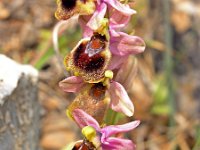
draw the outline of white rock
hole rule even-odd
[[[4,103],[5,99],[4,99],[5,97],[10,95],[17,86],[19,80],[22,75],[24,75],[30,77],[31,80],[37,80],[38,75],[38,71],[31,66],[29,65],[22,65],[5,56],[5,55],[0,54],[0,105],[2,106]]]
[[[0,55],[0,150],[39,150],[39,140],[40,118],[40,112],[41,108],[38,99],[38,71],[29,65],[22,65],[14,61],[3,55]]]

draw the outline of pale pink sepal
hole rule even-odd
[[[93,34],[93,30],[88,26],[87,25],[87,24],[91,17],[91,15],[86,16],[84,15],[85,16],[80,16],[78,20],[80,25],[83,32],[83,36],[84,38],[89,37],[91,37]]]
[[[110,63],[108,67],[109,70],[119,69],[123,64],[125,61],[126,60],[128,59],[128,56],[121,57],[121,56],[116,55],[112,55],[112,58]]]
[[[121,3],[117,0],[105,0],[103,1],[110,5],[115,9],[119,11],[125,15],[131,15],[136,13],[136,11],[132,9],[127,5]]]
[[[102,4],[98,5],[96,10],[88,22],[87,25],[89,27],[93,30],[96,30],[101,26],[103,18],[104,18],[107,8],[107,5],[104,3],[100,3]]]
[[[109,144],[103,144],[102,147],[103,150],[135,150],[136,146],[131,140],[118,138],[112,137],[111,137],[107,139],[107,143]]]
[[[79,126],[81,128],[85,127],[86,126],[90,126],[94,127],[98,132],[100,129],[98,122],[91,116],[87,114],[87,113],[80,109],[75,109],[72,113],[74,118],[76,122]]]
[[[118,34],[121,36],[116,37],[112,37],[110,40],[110,49],[113,54],[121,56],[124,56],[132,54],[137,54],[143,52],[145,49],[145,45],[144,40],[137,36],[132,36],[122,32],[118,32]]]
[[[132,130],[137,127],[140,123],[140,122],[139,120],[135,120],[137,121],[133,121],[122,125],[113,125],[104,127],[101,131],[102,133],[102,138],[100,139],[104,140],[108,138],[106,137],[111,137],[113,135],[120,133],[124,133]]]
[[[109,32],[109,33],[111,37],[111,38],[116,37],[120,37],[120,34],[117,32],[120,32],[114,29],[115,28],[110,27]]]
[[[81,77],[71,76],[67,78],[66,78],[63,80],[59,82],[59,86],[63,91],[68,92],[78,92],[83,85],[84,83]]]
[[[117,29],[118,29],[122,28],[126,26],[130,20],[131,16],[129,15],[125,15],[119,11],[117,10],[111,10],[110,14],[109,12],[110,16],[109,23],[110,28]]]
[[[110,85],[110,88],[108,90],[111,97],[111,104],[110,102],[111,107],[114,111],[121,112],[130,117],[131,116],[133,115],[134,111],[134,107],[132,102],[123,86],[120,83],[113,81],[112,82]]]

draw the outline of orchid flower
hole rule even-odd
[[[107,27],[109,28],[109,35],[110,37],[108,42],[110,43],[108,47],[112,54],[112,58],[110,62],[109,70],[118,69],[125,59],[127,59],[128,55],[133,54],[137,54],[143,52],[145,48],[145,43],[140,37],[136,36],[132,36],[122,32],[120,32],[120,29],[126,26],[130,19],[131,15],[136,13],[136,11],[130,8],[129,5],[120,3],[118,0],[85,0],[84,2],[81,0],[72,0],[68,1],[64,0],[57,0],[58,6],[56,13],[56,18],[65,20],[68,19],[74,15],[79,13],[79,22],[83,31],[83,38],[92,38],[94,32],[98,31],[101,27],[105,20],[106,12],[108,16],[108,23]],[[82,42],[86,39],[80,41]],[[116,64],[116,60],[118,60]]]
[[[129,21],[132,14],[136,13],[136,11],[132,9],[130,9],[128,5],[122,4],[116,0],[99,0],[97,3],[96,10],[93,15],[88,15],[90,16],[84,15],[79,17],[79,22],[83,31],[83,36],[86,37],[90,37],[93,33],[93,31],[98,29],[102,23],[102,21],[106,14],[106,10],[108,9],[109,18],[109,26],[108,24],[110,37],[109,44],[110,42],[109,48],[112,54],[111,64],[110,65],[109,69],[113,70],[119,67],[125,59],[127,59],[128,55],[133,54],[137,54],[143,52],[145,49],[145,44],[143,40],[140,37],[136,36],[129,35],[123,32],[120,32],[120,29],[126,26]],[[116,64],[115,59],[118,59],[117,63]]]
[[[80,16],[80,19],[82,19],[86,21],[86,26],[92,29],[92,30],[96,30],[101,26],[101,22],[105,16],[108,8],[109,22],[109,27],[113,26],[112,27],[113,29],[117,29],[118,28],[123,27],[127,24],[129,20],[131,15],[136,13],[136,11],[130,8],[128,5],[120,3],[118,0],[97,0],[96,9],[94,13],[89,18],[86,16],[84,15]],[[87,18],[83,18],[86,17],[87,17]]]
[[[107,89],[106,87],[108,94],[109,92],[110,98],[110,106],[114,111],[121,112],[130,117],[131,116],[133,115],[134,111],[134,107],[132,102],[123,86],[119,83],[113,80],[111,80],[109,84],[110,84]],[[72,76],[60,81],[59,86],[66,92],[79,92],[82,87],[86,84],[81,77],[73,76]],[[110,78],[112,78],[113,77],[109,77],[109,75],[104,75]],[[105,74],[108,72],[107,70]]]
[[[110,101],[110,97],[108,95],[106,91],[107,88],[101,83],[90,84],[92,83],[88,84],[85,84],[83,85],[73,101],[72,102],[68,107],[66,111],[66,113],[69,118],[74,119],[73,116],[72,112],[76,109],[81,109],[83,110],[94,118],[100,123],[103,123],[103,120],[106,114],[108,106]]]
[[[85,37],[89,37],[92,35],[93,31],[97,30],[101,25],[106,13],[108,13],[109,18],[109,29],[111,33],[112,31],[112,36],[119,36],[117,32],[118,30],[126,26],[130,19],[131,15],[136,13],[136,11],[130,8],[128,5],[122,4],[117,0],[98,0],[96,6],[96,11],[92,14],[94,15],[81,15],[79,18],[79,22],[84,32],[83,31],[83,36]]]
[[[97,83],[103,80],[105,71],[108,67],[110,61],[111,55],[111,54],[108,48],[108,41],[106,35],[102,35],[98,33],[94,33],[92,37],[90,38],[85,38],[79,41],[79,42],[75,47],[70,53],[70,54],[65,57],[64,62],[65,66],[67,70],[72,72],[73,74],[77,76],[81,76],[84,80],[85,82],[92,83]]]
[[[73,112],[73,116],[76,122],[82,130],[82,133],[88,141],[92,143],[94,147],[98,148],[96,149],[109,150],[121,150],[119,149],[128,150],[134,150],[136,146],[135,145],[131,140],[116,137],[112,136],[115,135],[119,133],[124,133],[132,130],[137,127],[140,123],[140,121],[134,121],[121,125],[114,125],[106,126],[101,128],[98,122],[92,117],[80,109],[75,109]]]

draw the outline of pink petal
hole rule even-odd
[[[130,117],[131,116],[132,116],[134,111],[134,107],[132,102],[129,97],[126,91],[123,86],[120,83],[113,81],[112,82],[110,85],[110,89],[109,87],[108,91],[111,97],[111,107],[114,111],[121,112]]]
[[[120,67],[116,74],[115,79],[114,77],[115,81],[116,81],[123,84],[124,88],[128,91],[131,89],[134,84],[134,80],[136,75],[137,75],[138,69],[138,63],[137,59],[133,57],[128,57],[130,58],[125,57],[125,59],[122,65],[120,65]],[[118,57],[120,57],[119,55]]]
[[[80,16],[79,19],[79,23],[81,27],[81,28],[83,31],[83,36],[84,38],[89,37],[91,37],[93,35],[93,31],[88,25],[87,27],[87,22],[90,20],[91,16],[91,15],[86,16],[84,15],[85,16]]]
[[[120,35],[117,30],[111,27],[109,29],[109,33],[112,38],[115,37],[120,37]]]
[[[104,3],[105,1],[108,5],[109,4],[115,9],[119,11],[125,15],[131,15],[136,13],[136,11],[132,9],[127,5],[122,4],[117,0],[104,0]]]
[[[130,20],[131,16],[129,15],[125,15],[122,13],[119,12],[121,11],[113,10],[114,11],[110,12],[110,16],[109,23],[110,28],[116,29],[117,28],[122,28],[126,26]]]
[[[137,121],[133,121],[122,125],[114,125],[108,126],[104,128],[101,130],[102,136],[101,138],[102,142],[104,141],[108,141],[106,140],[113,135],[118,133],[122,133],[130,131],[137,127],[140,123],[140,122],[138,119]]]
[[[132,36],[122,32],[117,32],[121,35],[118,37],[111,37],[110,44],[110,49],[112,53],[116,55],[123,56],[131,54],[137,54],[143,52],[145,49],[145,44],[143,40],[139,37],[135,36]]]
[[[128,60],[128,57],[126,56],[123,57],[115,55],[112,55],[112,58],[108,68],[110,70],[119,69],[122,65],[127,58]]]
[[[135,150],[136,146],[135,145],[132,141],[127,139],[123,139],[112,137],[107,139],[108,144],[102,144],[102,149],[105,150]]]
[[[59,82],[59,86],[61,87],[63,91],[68,92],[78,92],[83,85],[84,83],[81,77],[71,76]]]
[[[105,15],[107,9],[107,5],[104,3],[100,3],[102,4],[98,5],[96,10],[91,18],[87,24],[87,26],[89,26],[92,30],[96,30],[100,27],[102,22],[101,22]]]
[[[72,114],[73,114],[73,116],[77,124],[82,128],[86,126],[90,126],[94,127],[98,132],[100,129],[98,122],[92,117],[82,110],[80,109],[75,109]]]

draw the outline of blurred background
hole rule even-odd
[[[141,37],[145,40],[147,46],[145,52],[136,56],[138,63],[138,70],[137,74],[134,78],[131,88],[127,89],[132,100],[135,106],[135,115],[131,118],[122,118],[120,122],[141,119],[141,125],[136,129],[128,134],[127,136],[135,142],[138,150],[158,150],[162,149],[169,150],[200,150],[200,69],[200,1],[196,0],[136,0],[132,7],[137,10],[137,14],[133,16],[131,21],[126,30],[129,33],[133,33]],[[65,110],[72,100],[74,99],[75,95],[62,92],[58,86],[58,82],[65,78],[64,71],[57,58],[52,46],[52,34],[53,28],[58,21],[54,18],[54,13],[56,9],[56,2],[52,0],[0,0],[0,52],[20,63],[33,65],[39,72],[39,100],[42,106],[41,114],[40,145],[42,150],[57,150],[71,142],[80,139],[80,132],[76,125],[66,117]],[[71,27],[65,29],[59,37],[60,52],[63,58],[72,49],[81,38],[81,31],[77,23]]]

